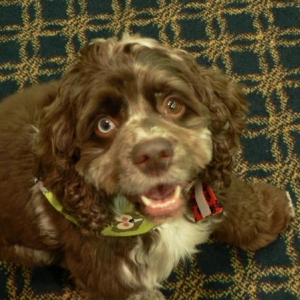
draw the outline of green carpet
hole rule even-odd
[[[208,243],[200,246],[200,253],[185,265],[180,264],[164,285],[163,293],[171,300],[206,300],[211,299],[230,300],[300,300],[300,232],[299,228],[300,188],[300,2],[296,0],[242,0],[238,1],[208,0],[191,1],[185,0],[29,0],[0,0],[0,99],[26,86],[61,77],[67,65],[74,61],[79,50],[92,38],[119,36],[126,31],[156,38],[162,42],[191,51],[201,65],[222,68],[231,79],[246,84],[245,92],[251,105],[247,129],[242,138],[242,153],[237,161],[235,170],[238,175],[249,180],[268,182],[290,191],[296,211],[296,216],[287,230],[271,245],[254,253],[242,251],[211,239]],[[29,269],[0,260],[0,299],[29,300],[41,300],[80,299],[68,277],[69,273],[57,267]]]

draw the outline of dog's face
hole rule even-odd
[[[181,214],[184,210],[184,202],[182,194],[182,189],[205,168],[212,158],[212,146],[211,133],[208,128],[210,120],[207,108],[198,100],[186,74],[182,71],[184,67],[182,58],[168,52],[138,44],[127,44],[115,56],[112,61],[107,63],[99,75],[95,71],[95,79],[90,86],[93,91],[86,91],[88,102],[82,109],[79,116],[78,131],[78,136],[83,137],[87,131],[91,135],[79,143],[81,158],[77,165],[78,172],[99,189],[103,189],[110,194],[122,194],[129,200],[137,204],[142,213],[155,222]]]
[[[54,137],[53,143],[60,153],[76,149],[75,170],[89,183],[110,195],[122,195],[135,204],[141,212],[154,222],[159,223],[163,220],[180,216],[185,210],[184,188],[197,176],[209,177],[207,170],[218,164],[218,151],[224,152],[225,164],[230,166],[237,142],[227,142],[236,140],[243,124],[244,109],[239,109],[245,104],[239,104],[240,92],[223,90],[225,95],[231,93],[231,100],[223,102],[222,88],[230,85],[223,77],[198,66],[194,60],[184,51],[171,49],[152,40],[135,37],[126,37],[121,41],[111,40],[105,41],[97,40],[82,52],[81,60],[69,70],[62,82],[57,100],[58,104],[52,104],[59,110],[55,136],[63,136],[63,140]],[[231,114],[236,114],[237,122]],[[217,167],[222,170],[222,162]]]

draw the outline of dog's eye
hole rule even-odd
[[[166,98],[163,104],[163,113],[168,116],[173,117],[180,117],[184,112],[185,108],[183,104],[177,99],[170,98]]]
[[[168,100],[167,103],[167,110],[171,113],[176,114],[180,112],[182,107],[181,103],[179,101],[175,100]]]
[[[100,133],[105,134],[109,133],[111,131],[116,128],[116,126],[113,121],[106,117],[102,117],[98,122],[97,128]]]

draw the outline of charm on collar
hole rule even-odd
[[[138,235],[146,233],[153,229],[154,225],[149,222],[140,214],[136,212],[129,211],[121,215],[115,216],[113,221],[112,221],[111,225],[106,227],[101,231],[102,235],[106,236],[125,237]]]
[[[193,202],[193,211],[195,219],[196,222],[200,221],[208,217],[221,213],[223,209],[218,201],[216,196],[211,188],[205,183],[198,181],[197,181],[191,195]]]

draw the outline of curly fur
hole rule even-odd
[[[0,228],[0,257],[28,265],[41,265],[62,262],[71,272],[78,286],[88,299],[164,299],[162,294],[157,290],[180,260],[186,259],[196,251],[196,245],[205,242],[213,231],[222,240],[246,249],[255,250],[272,242],[288,223],[292,210],[285,193],[265,184],[251,186],[232,176],[232,168],[239,145],[239,138],[245,126],[245,118],[248,108],[240,86],[230,81],[220,72],[199,66],[191,55],[182,50],[170,48],[151,39],[125,35],[122,39],[95,40],[81,52],[78,62],[71,66],[60,81],[29,88],[3,101],[0,107]],[[102,236],[101,231],[115,215],[120,196],[125,197],[152,222],[157,227],[145,235],[122,238]],[[208,183],[213,189],[224,208],[224,213],[207,219],[199,223],[194,222],[190,206],[188,186],[196,178]],[[64,211],[76,219],[80,226],[75,225],[53,209],[33,182],[35,177],[40,178],[62,204]],[[146,195],[157,202],[167,203],[166,207],[147,206],[141,196]],[[99,123],[104,117],[116,127],[106,132],[99,130]],[[181,187],[178,199],[172,195],[176,187]]]

